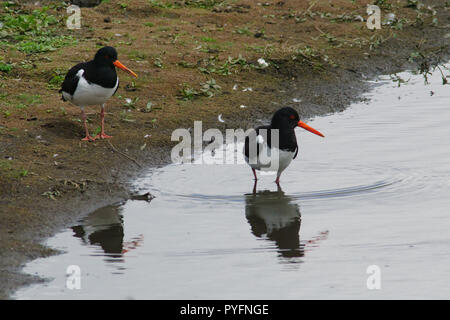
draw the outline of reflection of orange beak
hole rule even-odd
[[[131,70],[125,66],[120,62],[117,59],[116,61],[112,63],[117,67],[129,73],[133,76],[137,78],[138,77],[136,73],[135,73]]]
[[[324,135],[315,129],[309,126],[303,122],[301,121],[299,121],[298,124],[298,126],[313,133],[322,137],[324,137]]]

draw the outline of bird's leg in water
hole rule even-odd
[[[256,195],[257,185],[257,180],[255,180],[254,183],[253,191],[253,195]]]
[[[86,122],[86,117],[87,119],[84,109],[84,107],[81,107],[82,117],[84,125],[86,136],[86,137],[81,140],[84,141],[93,141],[96,139],[91,136],[90,137]]]
[[[98,138],[105,139],[112,138],[112,136],[106,135],[104,131],[104,124],[105,110],[105,106],[103,103],[101,110],[101,132],[95,137]]]
[[[277,185],[277,192],[280,193],[284,194],[282,189],[281,188],[281,187],[278,183]]]

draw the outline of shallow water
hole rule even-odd
[[[244,165],[171,165],[151,171],[135,183],[141,193],[149,192],[156,196],[151,202],[133,200],[95,211],[77,225],[61,232],[46,242],[49,246],[63,250],[64,254],[31,262],[25,268],[26,272],[53,280],[21,289],[14,296],[19,299],[125,298],[210,299],[262,299],[347,298],[365,299],[400,298],[449,298],[448,278],[450,267],[450,86],[443,84],[438,71],[430,79],[431,84],[425,85],[421,76],[402,73],[402,78],[411,80],[399,87],[387,77],[380,78],[376,87],[367,95],[371,102],[354,104],[344,112],[314,119],[307,122],[327,136],[323,139],[299,129],[297,133],[300,147],[299,156],[281,176],[281,191],[273,182],[275,175],[261,175],[254,195],[251,169]],[[78,265],[81,271],[81,289],[68,289],[66,269],[70,265]],[[367,283],[373,276],[367,268],[374,265],[378,268],[380,289],[369,290]]]

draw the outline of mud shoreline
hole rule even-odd
[[[418,64],[410,60],[411,52],[418,51],[430,53],[424,60],[431,65],[449,58],[448,28],[426,25],[419,30],[408,29],[400,31],[397,37],[386,41],[372,51],[356,49],[344,52],[337,48],[333,58],[339,66],[326,66],[319,72],[312,72],[310,66],[294,64],[287,58],[277,57],[268,61],[278,67],[241,74],[226,83],[239,83],[240,89],[250,82],[253,88],[252,97],[233,97],[225,91],[217,100],[215,109],[197,110],[188,116],[185,109],[181,114],[168,115],[175,119],[166,126],[151,127],[128,124],[136,135],[130,137],[119,133],[118,128],[121,122],[112,120],[117,138],[112,140],[114,148],[104,141],[81,145],[76,137],[62,135],[62,141],[67,143],[68,147],[78,151],[79,158],[74,162],[67,161],[66,167],[51,166],[44,169],[49,178],[35,182],[15,182],[11,189],[0,196],[0,228],[0,299],[8,299],[16,288],[44,280],[24,274],[20,271],[26,262],[57,253],[41,244],[47,239],[63,228],[73,224],[97,208],[128,199],[132,196],[130,182],[149,167],[162,166],[170,162],[170,151],[173,144],[169,143],[171,129],[178,127],[190,128],[195,120],[203,120],[203,130],[210,128],[248,128],[262,119],[268,119],[273,111],[284,105],[294,106],[303,119],[315,116],[342,111],[353,102],[361,99],[361,94],[370,89],[370,84],[365,81],[382,74],[392,74],[408,69],[418,70]],[[79,128],[68,122],[56,122],[47,119],[33,135],[45,130],[51,131],[59,126],[67,128],[69,133],[78,132]],[[5,134],[0,141],[6,155],[22,140]],[[236,107],[221,107],[226,103],[238,104],[241,98],[248,107],[236,113]],[[436,14],[445,27],[450,22],[447,9]],[[89,166],[94,162],[98,171],[76,174],[72,171],[81,171],[84,165]],[[151,140],[141,140],[133,144],[133,138],[146,134],[150,129],[152,133]],[[56,190],[60,193],[54,200],[42,195],[45,190]],[[113,149],[122,151],[140,163],[142,168]],[[224,124],[217,121],[218,112],[223,113]],[[276,82],[266,83],[266,79],[276,79]],[[22,138],[28,143],[32,136]],[[50,145],[57,142],[49,138]],[[141,151],[143,143],[149,144]],[[294,103],[293,98],[302,100]]]

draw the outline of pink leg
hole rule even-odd
[[[80,140],[85,141],[93,141],[96,139],[91,136],[90,135],[87,127],[86,120],[86,115],[84,111],[84,107],[81,108],[82,113],[82,117],[84,125],[86,136],[86,137]]]
[[[252,171],[254,175],[254,180],[257,181],[258,179],[257,180],[256,170],[252,168]]]
[[[106,134],[105,135],[104,128],[104,116],[105,118],[104,111],[104,105],[102,105],[101,114],[101,133],[96,136],[96,138],[106,139],[111,138],[113,137]]]
[[[279,188],[280,178],[281,173],[279,174],[277,174],[277,178],[276,178],[275,182]]]

